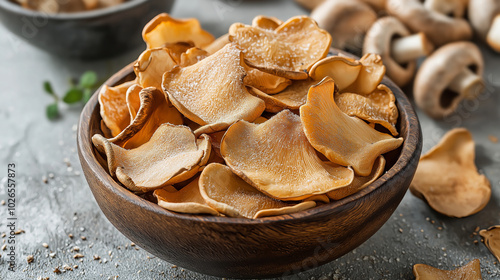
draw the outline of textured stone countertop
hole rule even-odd
[[[42,89],[42,82],[50,79],[59,95],[67,88],[68,77],[76,77],[86,70],[96,70],[101,77],[109,76],[136,58],[141,49],[107,60],[88,62],[66,60],[49,55],[26,44],[0,25],[0,82],[0,200],[7,200],[7,163],[15,163],[17,186],[16,200],[17,228],[24,230],[16,238],[17,271],[13,273],[7,270],[7,251],[0,250],[0,279],[34,279],[46,277],[53,279],[116,279],[176,279],[216,279],[209,276],[192,272],[162,261],[134,245],[109,223],[98,207],[89,189],[81,170],[76,149],[76,130],[81,106],[62,107],[62,118],[53,122],[45,119],[44,109],[52,100]],[[373,237],[356,249],[337,260],[325,265],[285,279],[413,279],[412,266],[418,263],[425,263],[443,269],[452,269],[475,258],[480,259],[484,279],[500,279],[500,264],[473,233],[477,227],[482,229],[500,223],[500,144],[489,141],[489,135],[500,137],[500,55],[483,48],[486,63],[485,76],[488,90],[476,101],[465,104],[457,114],[445,121],[435,121],[418,111],[424,135],[424,152],[434,145],[447,130],[461,125],[470,129],[476,142],[476,162],[479,170],[490,179],[492,187],[492,198],[485,209],[472,217],[460,219],[447,218],[431,210],[425,203],[408,192],[391,218]],[[249,24],[255,15],[263,14],[285,19],[305,12],[291,1],[202,0],[198,1],[177,1],[172,12],[175,17],[198,17],[205,28],[217,36],[225,34],[231,23],[239,21]],[[7,233],[8,217],[6,205],[0,205],[0,233]],[[34,255],[32,264],[27,263],[27,255]],[[81,259],[73,259],[76,252],[84,255]],[[52,271],[57,267],[64,272],[58,275]],[[63,265],[79,267],[65,271]],[[7,241],[8,235],[0,240],[1,245]]]

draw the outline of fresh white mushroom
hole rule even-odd
[[[408,27],[413,33],[424,32],[435,46],[441,46],[451,42],[471,39],[472,35],[472,30],[468,22],[464,19],[451,17],[436,11],[427,9],[421,1],[417,0],[387,0],[386,6],[388,13],[396,17]]]
[[[399,86],[404,86],[413,78],[416,68],[416,59],[422,56],[426,56],[432,52],[434,48],[432,44],[422,32],[413,35],[396,17],[385,17],[378,20],[370,29],[367,33],[364,43],[363,53],[375,53],[380,55],[387,69],[387,75]]]
[[[322,28],[328,31],[332,36],[332,46],[336,48],[343,49],[347,48],[354,51],[362,48],[363,38],[366,32],[377,19],[377,15],[373,9],[363,2],[356,0],[326,0],[318,6],[312,11],[311,16],[318,24]]]
[[[416,75],[414,87],[414,96],[417,106],[423,110],[432,117],[437,118],[444,117],[453,113],[459,104],[464,99],[475,99],[484,89],[484,83],[482,76],[484,65],[483,59],[479,48],[474,44],[470,42],[455,42],[444,46],[437,50],[424,61]]]
[[[470,22],[472,26],[478,35],[487,42],[489,46],[498,52],[500,52],[500,1],[496,0],[474,0],[470,1],[468,14]]]
[[[461,18],[464,16],[466,8],[469,3],[469,0],[425,0],[424,4],[425,8],[438,12],[445,15],[449,15],[457,18]]]

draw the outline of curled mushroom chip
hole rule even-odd
[[[223,49],[191,66],[185,67],[175,67],[163,76],[163,89],[173,104],[184,116],[205,127],[202,131],[213,132],[225,129],[238,120],[254,121],[265,109],[264,101],[249,94],[243,83],[243,78],[245,74],[241,59],[241,51],[236,45],[228,44]]]
[[[198,177],[180,190],[174,190],[167,188],[158,189],[154,191],[154,196],[157,198],[159,206],[168,210],[181,213],[198,214],[204,214],[219,215],[218,211],[208,205],[200,194],[199,183],[199,177]]]
[[[328,76],[318,84],[310,88],[307,97],[307,103],[300,108],[301,119],[304,127],[304,131],[307,138],[314,148],[328,158],[331,162],[345,166],[352,166],[357,175],[364,176],[370,175],[375,161],[380,155],[398,148],[403,142],[403,138],[394,138],[390,135],[378,132],[363,121],[357,118],[348,116],[339,109],[334,100],[334,94],[336,90],[334,81]]]
[[[468,130],[464,128],[457,128],[450,131],[444,135],[440,142],[427,153],[421,157],[415,176],[410,186],[411,192],[416,196],[426,201],[432,209],[438,212],[448,216],[461,218],[469,216],[478,212],[486,206],[490,198],[491,194],[490,181],[483,175],[479,174],[474,162],[475,158],[474,143],[472,136]]]
[[[244,78],[244,84],[251,87],[256,88],[261,91],[267,94],[275,94],[280,92],[284,90],[288,86],[293,82],[288,79],[270,74],[251,67],[246,66],[245,70],[247,74]]]
[[[308,76],[306,72],[315,62],[325,57],[329,50],[331,42],[331,36],[325,31],[319,28],[315,21],[308,17],[304,16],[297,16],[280,25],[274,30],[265,29],[258,27],[244,25],[240,23],[236,23],[231,26],[229,30],[229,41],[238,43],[245,51],[245,59],[248,65],[250,66],[269,73],[291,79],[306,79]]]
[[[354,174],[351,169],[339,166],[333,166],[323,163],[318,157],[315,150],[309,143],[303,131],[302,125],[299,117],[288,110],[284,110],[262,124],[252,124],[245,121],[238,121],[228,129],[221,143],[221,153],[227,164],[239,176],[250,184],[271,197],[282,200],[301,200],[314,195],[324,194],[335,189],[349,185],[353,180]]]
[[[355,82],[345,89],[346,92],[351,92],[361,94],[369,94],[375,90],[382,80],[385,74],[386,69],[384,65],[381,57],[377,54],[367,53],[358,61],[362,64],[362,68]]]
[[[310,80],[302,80],[300,81],[295,81],[293,88],[285,90],[277,94],[270,95],[258,89],[252,87],[248,87],[248,91],[252,94],[262,99],[265,103],[265,110],[272,113],[277,113],[285,109],[295,110],[299,109],[302,105],[306,103],[307,99],[307,91],[310,86]],[[306,94],[302,93],[305,92]]]
[[[129,87],[135,84],[135,81],[129,81],[114,87],[110,87],[106,85],[103,85],[99,93],[98,97],[100,108],[100,114],[105,124],[109,129],[113,137],[117,135],[130,124],[131,119],[129,113],[126,101],[126,93]]]
[[[161,88],[162,77],[164,72],[171,70],[177,64],[168,48],[157,48],[153,49],[148,49],[143,52],[139,57],[134,65],[134,71],[137,77],[138,84],[144,88],[149,87]]]
[[[112,176],[116,176],[119,181],[126,187],[132,191],[149,191],[186,180],[192,177],[199,171],[200,167],[206,164],[210,156],[211,146],[208,136],[204,135],[197,140],[194,135],[188,127],[169,124],[162,124],[153,135],[149,141],[137,148],[129,150],[120,147],[110,142],[102,136],[97,134],[91,138],[96,148],[101,152],[106,154],[109,171]]]
[[[309,74],[312,79],[317,82],[328,76],[334,80],[340,91],[342,91],[346,88],[354,83],[357,79],[363,67],[363,66],[359,61],[355,61],[349,58],[341,56],[330,56],[320,60],[314,64],[310,70]]]
[[[500,226],[496,225],[498,226],[493,226],[487,229],[488,230],[482,229],[479,233],[483,239],[483,241],[486,246],[495,257],[500,261]]]
[[[139,111],[141,103],[140,96],[139,92],[140,93],[143,89],[140,85],[136,84],[130,86],[127,91],[126,94],[126,102],[129,112],[131,121],[132,120],[136,117],[138,111]]]
[[[398,132],[395,126],[398,118],[398,111],[394,94],[387,86],[380,84],[375,91],[366,95],[351,93],[341,93],[335,95],[335,101],[340,110],[350,116],[354,116],[369,122],[372,123],[376,123],[381,125],[391,132],[392,135],[397,136]]]
[[[147,24],[145,26],[142,32],[143,38],[147,45],[148,49],[157,48],[169,43],[192,41],[196,47],[200,47],[202,48],[208,45],[214,41],[214,37],[208,32],[202,29],[198,20],[193,18],[189,19],[176,19],[171,17],[166,13],[162,13],[155,17]]]
[[[205,50],[198,48],[194,47],[196,48],[191,48],[186,51],[186,52],[181,54],[180,61],[179,65],[183,67],[189,66],[195,64],[205,58],[209,55]]]
[[[275,17],[269,17],[261,15],[259,15],[254,18],[252,22],[252,26],[254,27],[258,27],[263,29],[274,30],[280,26],[284,22]]]
[[[208,165],[203,171],[200,176],[200,189],[201,195],[209,205],[225,215],[233,217],[257,218],[261,217],[288,214],[293,213],[314,207],[317,204],[313,201],[302,202],[297,204],[284,202],[270,197],[264,194],[243,180],[232,172],[230,168],[224,165],[214,163]]]
[[[474,260],[465,265],[454,270],[444,270],[438,269],[428,265],[422,264],[417,264],[413,266],[413,273],[417,280],[476,280],[482,280],[480,265],[480,261],[478,259],[474,259]]]
[[[358,192],[368,186],[372,183],[382,175],[384,171],[386,162],[385,158],[381,154],[377,159],[370,175],[368,176],[355,176],[351,184],[343,188],[340,188],[327,193],[328,197],[335,200],[339,200],[346,197]]]
[[[190,42],[180,42],[168,43],[164,44],[159,48],[165,48],[169,49],[171,55],[174,60],[177,64],[180,64],[181,59],[181,55],[190,49],[194,47],[195,47],[193,42],[189,41]]]
[[[181,115],[177,110],[166,98],[164,94],[159,90],[153,87],[146,88],[137,93],[135,89],[131,87],[131,89],[128,93],[128,100],[132,100],[131,94],[138,94],[140,102],[140,106],[133,120],[121,133],[109,140],[112,143],[127,149],[130,149],[138,147],[148,141],[159,126],[164,123],[168,123],[176,125],[182,124],[183,120]]]

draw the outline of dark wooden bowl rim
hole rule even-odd
[[[134,194],[118,183],[112,178],[98,162],[93,154],[89,154],[87,151],[97,152],[93,147],[91,140],[92,135],[89,135],[89,122],[94,110],[98,110],[98,97],[99,88],[83,109],[79,125],[78,138],[78,147],[82,156],[96,176],[103,184],[103,186],[109,189],[115,194],[122,197],[128,201],[155,213],[179,219],[203,222],[208,222],[220,224],[262,224],[300,221],[309,219],[317,215],[326,215],[334,209],[356,201],[368,195],[373,191],[382,186],[388,188],[405,186],[395,186],[391,184],[384,184],[393,176],[407,168],[415,153],[420,153],[418,142],[421,141],[421,136],[420,126],[416,115],[408,99],[402,91],[391,81],[386,76],[382,83],[392,88],[395,95],[400,114],[400,121],[406,122],[407,131],[405,135],[401,135],[404,139],[401,152],[397,160],[391,168],[368,187],[352,195],[340,200],[321,205],[311,209],[291,214],[255,219],[251,219],[202,215],[182,214],[169,211],[153,203]],[[132,63],[125,67],[107,80],[104,84],[109,85],[114,85],[122,81],[133,73]],[[401,117],[401,111],[404,111],[405,119]],[[333,50],[331,51],[336,53],[339,51]],[[403,158],[403,154],[409,155]],[[84,116],[88,116],[86,120]]]

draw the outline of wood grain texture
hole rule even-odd
[[[398,150],[386,154],[387,162],[387,172],[368,187],[353,195],[338,201],[294,214],[251,220],[246,219],[195,215],[187,215],[170,212],[153,203],[139,197],[127,190],[114,180],[98,162],[90,137],[96,133],[101,133],[99,107],[96,93],[86,105],[81,115],[78,134],[78,151],[85,176],[96,200],[104,214],[115,227],[131,240],[149,252],[169,262],[194,271],[221,277],[257,278],[289,275],[325,264],[351,251],[372,236],[387,220],[397,207],[407,190],[415,172],[422,147],[421,129],[416,114],[404,93],[389,79],[384,78],[383,83],[390,87],[396,97],[400,114],[397,126],[400,134],[406,140]],[[132,67],[128,65],[104,83],[111,86],[134,78]]]

